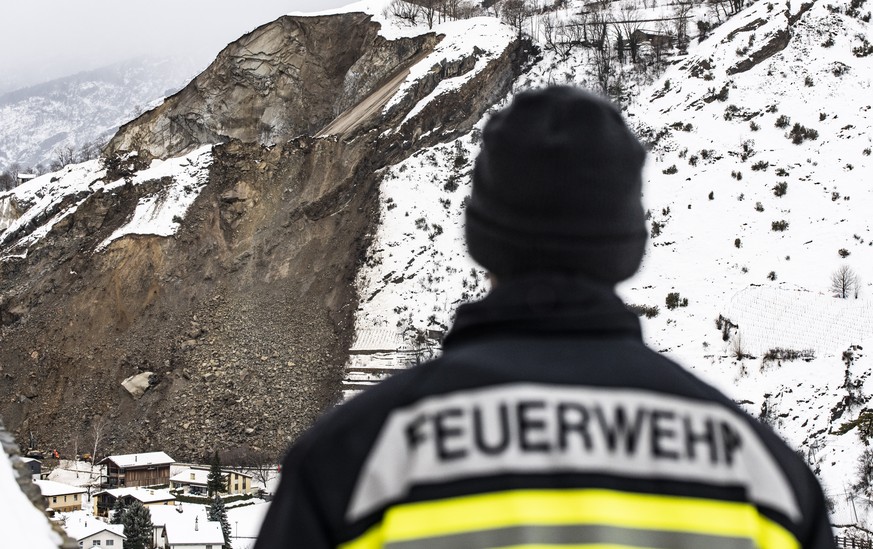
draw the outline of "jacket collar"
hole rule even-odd
[[[597,284],[582,278],[558,274],[538,274],[515,279],[498,285],[482,300],[460,306],[452,329],[444,340],[444,347],[448,348],[461,342],[481,337],[514,335],[621,336],[641,338],[640,324],[637,316],[629,311],[610,286]]]

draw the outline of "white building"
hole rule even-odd
[[[210,468],[198,467],[191,467],[181,470],[170,478],[170,489],[180,491],[185,494],[195,496],[207,496],[208,492],[207,487]],[[224,489],[220,491],[231,495],[246,494],[252,494],[252,475],[229,469],[222,469],[222,482]]]
[[[123,525],[120,524],[116,525],[106,523],[94,517],[88,517],[73,523],[65,525],[65,529],[70,537],[74,539],[78,542],[80,548],[85,549],[94,547],[118,549],[123,549],[124,541],[126,537],[123,533]]]

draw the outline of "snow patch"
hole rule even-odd
[[[101,251],[118,238],[129,235],[143,235],[172,236],[178,230],[180,223],[188,209],[192,205],[207,182],[208,176],[208,168],[212,161],[212,145],[206,145],[185,156],[166,160],[154,160],[149,169],[137,173],[133,183],[138,184],[151,180],[169,177],[173,180],[172,184],[163,188],[156,194],[144,197],[139,202],[131,220],[115,231],[98,246],[97,250]]]

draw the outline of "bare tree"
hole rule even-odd
[[[98,416],[93,421],[91,426],[93,435],[93,450],[91,456],[90,478],[93,482],[94,476],[94,465],[97,460],[98,451],[100,442],[107,423],[106,419],[104,417]]]
[[[658,21],[658,32],[654,38],[650,41],[655,63],[654,63],[656,75],[663,72],[664,64],[664,53],[671,48],[672,39],[666,21]]]
[[[853,292],[857,283],[857,276],[853,270],[847,265],[843,265],[831,275],[831,290],[836,298],[847,299]]]
[[[18,162],[14,162],[7,168],[5,173],[9,173],[16,187],[18,183],[18,176],[23,170],[22,166]]]
[[[625,60],[624,55],[625,45],[625,41],[623,37],[621,28],[619,25],[615,25],[614,32],[616,36],[615,45],[615,50],[617,55],[617,59],[619,64],[623,64]]]
[[[5,191],[13,189],[17,186],[17,177],[12,175],[9,170],[0,173],[0,191]]]
[[[612,20],[611,16],[605,11],[601,9],[592,9],[588,16],[588,20],[586,23],[586,27],[591,29],[590,40],[589,44],[596,49],[602,51],[607,46],[609,30]],[[597,7],[597,4],[592,4],[592,7]]]
[[[563,24],[558,21],[553,14],[549,13],[543,17],[543,39],[546,49],[553,51],[563,59],[567,59],[575,47],[584,44],[585,24],[583,19],[581,23],[575,22]]]
[[[731,0],[706,0],[706,3],[712,13],[715,17],[717,21],[722,22],[722,14],[726,20],[732,13],[731,8]]]
[[[72,456],[73,454],[73,461],[77,479],[79,476],[79,468],[78,464],[79,458],[79,437],[78,432],[74,438]]]
[[[675,6],[674,16],[675,32],[680,49],[684,49],[687,45],[688,41],[688,24],[690,17],[690,13],[695,4],[690,1],[680,1]]]
[[[521,36],[524,24],[533,14],[532,3],[528,0],[504,0],[502,4],[501,20],[515,29],[520,37]]]
[[[53,154],[54,158],[50,166],[52,170],[56,171],[74,162],[76,157],[75,150],[72,145],[67,144],[56,147]]]
[[[460,10],[461,4],[461,0],[443,0],[442,10],[443,14],[448,18],[453,19],[459,19]]]
[[[414,25],[421,14],[421,7],[416,4],[402,0],[392,0],[385,9],[383,14],[387,16],[392,16],[409,22]]]
[[[438,7],[440,7],[441,2],[438,0],[417,0],[417,2],[421,8],[421,12],[430,29],[432,29],[436,15],[438,14]]]
[[[76,162],[83,162],[97,158],[100,152],[100,145],[95,141],[88,141],[81,146],[76,157]]]
[[[627,2],[621,5],[619,13],[620,17],[620,21],[617,25],[624,35],[627,44],[631,54],[631,61],[637,63],[641,39],[640,35],[637,31],[641,29],[640,19],[637,7],[634,2]]]
[[[611,88],[614,72],[614,61],[609,40],[603,40],[601,47],[594,49],[594,64],[595,76],[599,85],[600,91],[603,96],[607,97]]]

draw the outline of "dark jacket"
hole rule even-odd
[[[281,483],[264,523],[256,548],[398,547],[443,548],[592,543],[667,548],[834,547],[820,486],[802,460],[769,430],[742,412],[730,399],[642,344],[638,320],[609,289],[562,276],[537,276],[499,286],[482,301],[460,307],[440,358],[396,375],[329,413],[295,443],[285,460]]]

